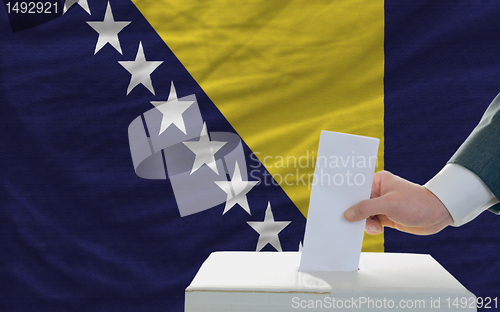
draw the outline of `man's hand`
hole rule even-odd
[[[453,220],[447,209],[437,197],[424,187],[410,182],[404,179],[394,175],[387,171],[383,171],[375,174],[373,181],[371,195],[371,199],[363,201],[346,210],[344,214],[345,219],[352,222],[367,219],[365,230],[369,234],[379,234],[383,232],[383,227],[388,226],[406,232],[421,235],[427,235],[437,233],[447,226],[452,224]]]

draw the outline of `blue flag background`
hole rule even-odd
[[[231,125],[130,0],[110,1],[115,21],[131,21],[119,34],[122,54],[108,44],[95,54],[98,33],[85,22],[103,20],[107,5],[105,1],[88,0],[91,16],[76,3],[66,14],[38,26],[13,33],[6,11],[0,10],[0,311],[24,312],[93,311],[183,311],[184,290],[210,252],[221,250],[256,250],[260,236],[247,222],[264,221],[269,201],[275,221],[292,221],[278,236],[284,251],[296,251],[303,237],[305,218],[281,188],[273,183],[260,183],[247,194],[251,215],[237,205],[224,214],[225,204],[185,217],[180,216],[170,181],[138,178],[133,168],[127,130],[133,120],[152,108],[151,101],[167,101],[173,80],[179,98],[194,95],[209,132],[236,133]],[[421,185],[440,170],[478,122],[489,103],[500,90],[500,3],[493,1],[402,1],[386,0],[385,5],[385,70],[384,77],[385,169]],[[500,238],[498,217],[486,211],[472,222],[459,228],[448,228],[435,235],[422,237],[385,229],[385,252],[429,253],[476,296],[496,298],[500,295]],[[135,60],[140,41],[147,61],[164,61],[151,75],[155,95],[140,83],[127,95],[131,74],[117,62]],[[269,175],[242,139],[247,171],[253,170],[252,180],[269,181]],[[268,243],[262,251],[276,251]]]

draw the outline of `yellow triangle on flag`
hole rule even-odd
[[[383,170],[384,135],[384,1],[339,0],[335,1],[298,0],[278,1],[252,0],[248,1],[204,0],[132,0],[157,32],[272,175],[304,215],[307,215],[310,190],[307,179],[314,173],[314,159],[321,130],[327,130],[376,137],[381,140],[377,170]],[[373,236],[365,235],[362,251],[383,251],[383,234]]]

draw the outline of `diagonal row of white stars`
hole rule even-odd
[[[119,64],[123,66],[131,75],[131,79],[127,91],[127,95],[139,84],[144,85],[154,96],[155,93],[150,76],[155,69],[163,63],[163,61],[147,61],[145,57],[144,50],[141,41],[134,61],[119,61]],[[109,2],[108,2],[103,22],[97,21],[89,21],[87,22],[99,35],[94,54],[95,54],[108,43],[113,47],[122,55],[122,51],[118,37],[118,33],[124,28],[129,25],[132,21],[115,21],[113,16],[111,7]]]
[[[145,87],[155,96],[155,92],[151,80],[151,73],[164,61],[146,61],[142,42],[139,42],[138,50],[134,61],[117,61],[132,75],[127,91],[127,95],[137,86],[141,84]],[[94,55],[98,52],[108,43],[123,55],[118,35],[132,21],[115,21],[109,1],[108,3],[103,21],[86,21],[99,35],[95,48]],[[182,115],[195,101],[179,101],[172,81],[168,101],[151,101],[152,105],[156,107],[163,115],[159,135],[163,133],[170,125],[174,125],[186,135],[185,125]],[[231,181],[214,181],[227,195],[226,203],[223,215],[238,203],[250,216],[251,214],[246,195],[258,182],[254,181],[243,181],[238,163],[236,163]],[[219,175],[214,156],[227,142],[210,141],[205,122],[198,141],[182,142],[196,155],[191,174],[205,164]],[[275,221],[269,201],[263,222],[252,221],[246,222],[259,234],[259,238],[256,251],[261,251],[268,243],[278,251],[282,251],[282,249],[278,235],[292,221]],[[80,5],[87,13],[91,14],[87,0],[67,0],[64,5],[63,14],[74,4]]]

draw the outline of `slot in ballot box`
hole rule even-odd
[[[359,268],[358,272],[313,272],[307,273],[298,271],[301,256],[301,252],[216,252],[211,254],[201,267],[192,282],[185,290],[185,312],[248,312],[315,311],[462,311],[475,311],[475,296],[465,288],[430,255],[391,253],[361,253]]]

